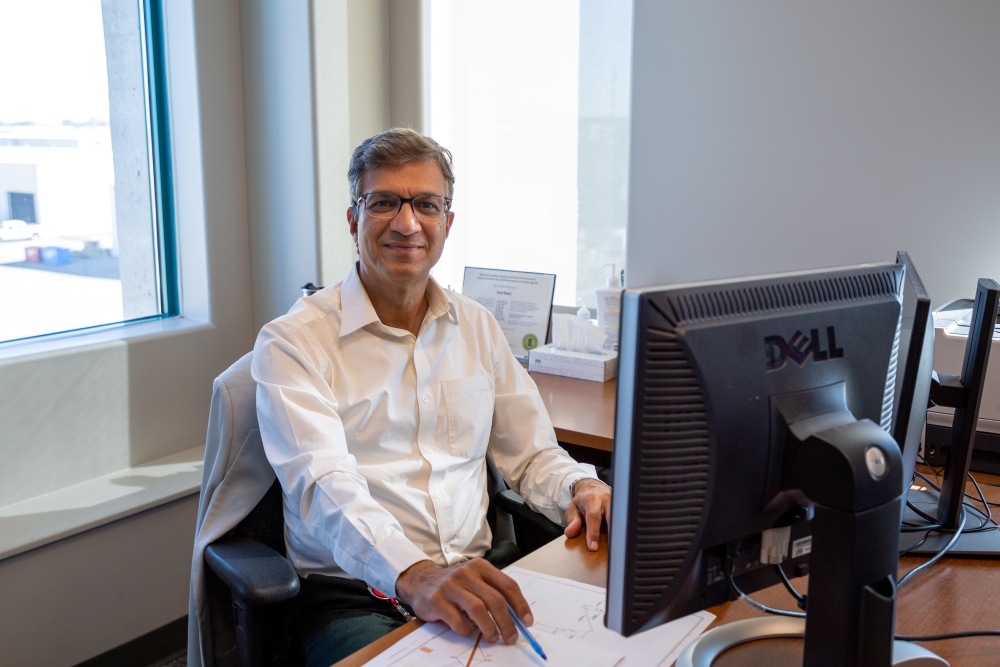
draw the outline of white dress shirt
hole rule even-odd
[[[488,449],[505,480],[532,508],[563,524],[574,481],[596,477],[593,466],[575,463],[559,446],[536,385],[512,354],[497,322],[484,307],[429,280],[428,309],[418,335],[381,324],[354,267],[344,280],[296,303],[289,313],[264,326],[256,341],[252,369],[257,385],[257,411],[264,448],[283,489],[288,556],[300,575],[317,573],[355,577],[392,596],[398,574],[425,558],[445,567],[484,554],[492,543],[487,518],[485,455]]]

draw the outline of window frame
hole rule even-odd
[[[151,211],[157,298],[160,314],[33,335],[0,342],[0,359],[20,356],[18,349],[29,354],[39,349],[47,351],[64,347],[58,341],[97,334],[97,341],[108,341],[107,332],[138,325],[145,325],[181,315],[181,278],[179,265],[172,155],[167,40],[162,0],[135,0],[139,16],[139,35],[142,52],[147,147],[149,168]]]
[[[151,166],[150,175],[154,222],[153,228],[155,236],[160,315],[145,319],[161,319],[180,315],[179,278],[173,199],[173,188],[167,67],[162,0],[138,0],[143,31],[144,71],[146,81],[147,127]],[[124,324],[137,320],[127,320]]]

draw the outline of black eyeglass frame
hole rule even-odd
[[[413,206],[413,202],[418,199],[427,198],[438,198],[444,201],[445,205],[440,218],[426,218],[432,220],[439,220],[447,217],[453,199],[438,195],[421,195],[411,198],[405,198],[390,192],[369,192],[359,196],[357,202],[364,202],[365,208],[368,213],[374,217],[382,219],[390,219],[399,214],[404,204],[409,203],[412,210],[415,216],[422,217]],[[383,217],[372,214],[368,208],[368,203],[367,198],[372,195],[395,196],[399,201],[399,205],[394,213],[390,216]]]

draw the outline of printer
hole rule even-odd
[[[986,374],[970,470],[1000,475],[1000,317],[993,330],[994,332]],[[935,341],[935,347],[933,368],[936,372],[961,375],[972,314],[973,300],[959,299],[946,304],[933,313]],[[932,466],[944,465],[945,459],[943,448],[949,444],[954,409],[933,406],[928,408],[924,446],[924,457]]]

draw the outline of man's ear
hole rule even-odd
[[[454,212],[449,212],[448,214],[446,228],[445,238],[447,238],[450,233],[450,230],[454,220],[454,216],[455,216]]]
[[[356,216],[356,208],[352,206],[347,209],[346,214],[350,232],[357,246],[358,240],[358,220]]]

